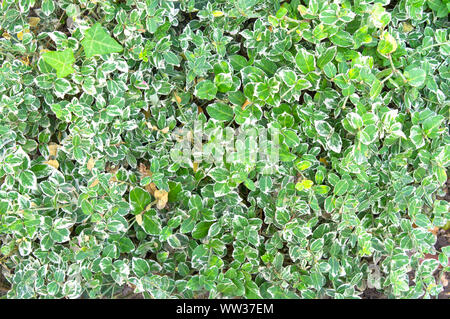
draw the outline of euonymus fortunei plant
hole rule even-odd
[[[450,246],[435,248],[437,234],[449,228],[449,203],[445,200],[450,159],[449,110],[449,0],[231,0],[95,0],[3,0],[0,7],[0,243],[1,291],[9,298],[113,298],[125,285],[147,298],[360,298],[369,287],[390,298],[434,298],[444,289],[438,275],[449,270]]]

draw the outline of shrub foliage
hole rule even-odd
[[[296,0],[286,1],[264,0],[138,0],[3,0],[0,9],[0,266],[8,288],[7,298],[110,297],[126,285],[148,298],[326,298],[360,298],[365,288],[374,288],[391,298],[435,297],[443,288],[434,275],[435,270],[448,271],[449,246],[435,251],[436,229],[445,228],[449,220],[448,202],[442,200],[450,162],[449,107],[449,0]],[[203,149],[215,150],[214,140],[228,130],[252,128],[279,132],[278,162],[261,159],[239,161],[175,161],[177,140],[172,133],[181,128],[194,133],[195,123],[199,123],[212,132],[202,145]],[[253,144],[251,135],[239,146]],[[275,172],[264,171],[271,164]]]

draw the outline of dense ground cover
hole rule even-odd
[[[450,161],[449,108],[449,0],[301,0],[281,1],[257,0],[175,1],[153,0],[2,0],[0,11],[0,234],[1,293],[8,298],[86,298],[113,297],[124,288],[148,298],[366,298],[372,291],[390,298],[431,298],[442,292],[449,266],[450,248],[444,238],[449,225],[447,174]],[[240,132],[229,144],[224,137]]]

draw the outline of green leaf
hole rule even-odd
[[[232,55],[228,58],[230,59],[230,63],[234,69],[234,70],[239,71],[250,64],[248,62],[243,56],[237,55]]]
[[[376,126],[374,125],[367,125],[363,130],[359,132],[359,138],[362,144],[369,145],[373,143],[376,139],[378,135],[378,131]]]
[[[210,116],[212,118],[219,121],[229,121],[233,119],[234,115],[233,109],[228,105],[224,103],[214,103],[212,104],[207,106],[207,112]]]
[[[167,64],[178,66],[180,65],[180,61],[177,55],[171,51],[168,51],[164,53],[164,60],[165,60]]]
[[[122,52],[123,47],[104,30],[100,23],[95,23],[92,27],[87,30],[81,43],[84,49],[86,57],[89,58],[95,55],[100,55],[114,53]]]
[[[286,143],[289,147],[294,147],[300,144],[300,140],[296,133],[294,131],[290,130],[286,130],[281,133],[284,135]]]
[[[321,273],[317,272],[312,272],[310,276],[311,284],[314,289],[319,290],[325,285],[326,281],[326,279]]]
[[[155,235],[160,235],[161,231],[162,231],[160,218],[157,216],[155,210],[150,210],[152,211],[145,212],[142,217],[142,221],[143,223],[142,225],[144,230],[147,234],[157,236]]]
[[[340,153],[342,148],[342,140],[339,134],[335,132],[330,136],[332,137],[327,140],[327,147],[331,150],[337,153]]]
[[[381,92],[383,88],[383,83],[377,79],[375,78],[372,83],[370,90],[369,95],[371,99],[375,99]]]
[[[340,180],[335,186],[334,190],[334,194],[337,196],[339,196],[344,195],[347,191],[349,187],[347,180]]]
[[[72,49],[67,49],[63,51],[52,51],[43,53],[42,56],[43,60],[55,69],[57,74],[57,78],[63,78],[74,72],[72,65],[75,61],[74,55]]]
[[[55,242],[57,243],[61,243],[69,241],[70,237],[69,238],[70,232],[69,230],[65,228],[60,228],[62,229],[52,229],[49,234],[50,234],[50,238]]]
[[[37,185],[37,179],[35,175],[32,171],[23,171],[19,174],[18,178],[19,184],[24,187],[30,189],[36,189]]]
[[[329,137],[333,131],[333,128],[325,121],[315,121],[314,125],[318,134],[321,136],[325,137]]]
[[[259,180],[259,187],[261,191],[265,193],[269,192],[272,188],[273,184],[272,180],[270,176],[261,176],[261,178]]]
[[[43,13],[47,16],[49,16],[55,9],[55,5],[53,0],[43,0],[42,3],[41,8]]]
[[[378,52],[384,55],[387,55],[392,53],[396,51],[397,47],[397,43],[395,39],[389,32],[385,31],[380,38],[381,39],[379,43],[377,48]]]
[[[427,136],[430,136],[438,130],[442,122],[445,118],[441,115],[433,115],[435,116],[431,116],[424,120],[423,125],[422,123],[423,131]]]
[[[418,87],[422,86],[425,82],[426,78],[426,73],[423,69],[417,68],[413,68],[409,69],[407,68],[404,73],[404,75],[408,82],[411,86]]]
[[[332,10],[322,10],[319,15],[319,17],[320,21],[326,25],[331,25],[335,24],[338,20],[338,18],[336,14],[336,11]]]
[[[332,36],[330,38],[331,42],[336,45],[340,47],[349,47],[353,46],[353,39],[351,35],[347,32],[342,30],[338,30],[338,32]]]
[[[336,55],[337,49],[337,47],[336,46],[332,46],[328,48],[321,54],[320,55],[317,61],[317,66],[322,69],[325,65],[333,60]]]
[[[147,261],[145,259],[133,257],[132,260],[132,269],[135,274],[139,277],[141,277],[147,274],[150,270],[150,268]]]
[[[195,239],[201,239],[205,237],[208,233],[209,229],[214,222],[199,222],[194,228],[192,232],[192,237]]]
[[[308,169],[310,166],[311,168],[312,163],[311,162],[306,160],[301,160],[303,161],[299,161],[296,165],[297,168],[301,171]]]
[[[420,148],[425,145],[425,141],[422,130],[419,125],[414,125],[413,127],[412,125],[410,132],[410,136],[409,136],[414,145],[415,145],[416,149]]]
[[[230,175],[229,171],[221,167],[215,167],[208,172],[208,175],[211,176],[212,179],[217,182],[224,182],[228,179]]]
[[[315,59],[314,55],[303,48],[301,48],[298,52],[295,58],[296,64],[302,73],[306,74],[310,72],[315,70]]]
[[[287,69],[284,69],[279,72],[279,73],[282,80],[286,85],[290,87],[295,86],[297,79],[295,72],[291,70]]]
[[[129,194],[129,201],[133,210],[134,214],[136,215],[144,211],[147,206],[151,201],[151,197],[149,193],[143,189],[139,187],[135,187]]]
[[[196,85],[194,93],[198,98],[207,100],[211,100],[215,98],[217,91],[217,89],[213,82],[209,80],[203,80]]]

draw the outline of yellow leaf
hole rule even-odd
[[[197,162],[193,162],[193,169],[194,173],[196,173],[198,169],[199,163]]]
[[[246,106],[250,105],[252,103],[247,99],[242,106],[241,109],[244,110]]]
[[[327,162],[326,158],[323,158],[323,157],[319,159],[320,162],[326,165],[328,165],[328,160]]]
[[[160,131],[165,134],[167,134],[169,131],[169,127],[166,127],[161,130]]]
[[[90,171],[92,171],[93,167],[94,169],[95,164],[95,160],[92,156],[88,161],[87,165],[87,169]]]
[[[48,147],[49,151],[49,155],[52,156],[56,157],[57,155],[57,153],[59,145],[55,143],[51,143],[53,144],[49,144]]]
[[[177,103],[180,104],[182,100],[177,94],[178,93],[174,92],[174,96]]]
[[[36,27],[40,21],[40,18],[38,17],[30,17],[28,22],[31,28],[32,27]]]
[[[136,215],[136,221],[139,226],[142,226],[143,222],[142,216],[143,215],[140,214]]]
[[[45,162],[43,162],[55,168],[56,169],[60,168],[59,167],[59,162],[56,160],[50,160]]]
[[[89,188],[92,188],[99,184],[99,180],[97,179],[95,179],[89,186]]]
[[[158,209],[162,209],[166,206],[168,199],[168,192],[167,192],[164,190],[155,190],[154,195],[154,196],[157,200],[157,207]]]
[[[158,201],[156,207],[159,209],[164,209],[164,208],[166,205],[167,201],[163,202],[165,201]]]
[[[145,188],[147,191],[148,192],[152,195],[154,195],[154,193],[157,189],[156,185],[153,183],[151,183],[147,185],[146,184]]]
[[[406,22],[403,22],[402,25],[403,32],[408,33],[414,29],[414,27],[410,24]]]
[[[313,185],[314,184],[313,181],[306,179],[301,182],[305,190],[306,189],[310,189]]]
[[[26,29],[22,31],[17,34],[17,38],[21,41],[22,41],[24,34],[30,32],[28,31],[30,30]]]
[[[216,17],[220,17],[224,15],[224,12],[220,11],[216,11],[218,10],[214,11],[213,12],[213,16]]]
[[[6,32],[3,32],[2,36],[6,39],[9,40],[11,37],[8,32],[4,31]]]
[[[24,64],[28,66],[30,64],[28,56],[24,56],[26,57],[22,58],[22,60],[21,60]]]

